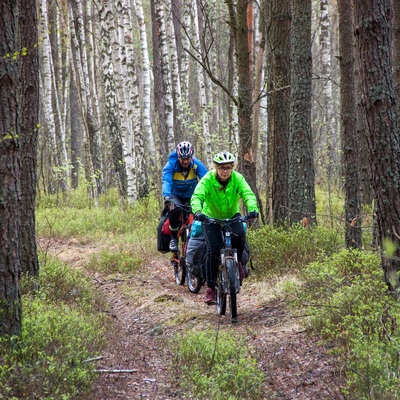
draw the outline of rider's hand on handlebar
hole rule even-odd
[[[202,211],[197,211],[195,214],[195,220],[197,220],[201,222],[205,221],[206,217],[203,213],[200,212]]]
[[[254,220],[258,218],[258,212],[256,211],[252,211],[248,214],[248,218],[251,220]]]

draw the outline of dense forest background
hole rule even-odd
[[[20,271],[38,273],[35,237],[34,204],[44,194],[56,194],[64,198],[79,185],[86,185],[91,204],[96,206],[100,195],[117,186],[121,202],[132,203],[160,190],[160,171],[169,153],[180,140],[189,140],[194,144],[196,156],[210,166],[213,152],[229,150],[237,156],[239,170],[257,193],[265,223],[280,225],[300,222],[311,227],[317,223],[315,186],[324,187],[329,197],[334,189],[343,192],[346,246],[361,247],[362,223],[360,210],[363,204],[374,204],[374,242],[378,250],[389,242],[395,245],[390,254],[382,252],[383,269],[391,293],[397,298],[400,223],[398,114],[400,13],[398,4],[389,0],[369,0],[365,2],[293,0],[228,1],[176,0],[66,1],[32,0],[28,2],[7,1],[2,4],[1,73],[3,139],[0,146],[2,186],[1,230],[6,244],[0,254],[0,261],[4,258],[4,285],[13,287],[11,298],[18,299],[18,286],[14,280]],[[11,307],[11,314],[18,316],[18,307]]]

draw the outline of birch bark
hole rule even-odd
[[[152,76],[151,72],[147,42],[147,36],[146,27],[142,4],[142,0],[132,0],[136,14],[139,27],[140,46],[142,59],[142,79],[143,83],[142,116],[144,129],[145,135],[144,133],[145,144],[149,154],[154,154],[155,150],[154,131],[153,133],[151,118],[151,86]]]
[[[166,129],[166,135],[167,149],[170,151],[174,149],[175,145],[174,127],[173,123],[174,119],[173,112],[173,102],[171,82],[171,76],[167,43],[164,14],[162,0],[154,0],[155,10],[155,15],[159,30],[159,47],[164,93],[164,102],[165,118],[164,122]]]

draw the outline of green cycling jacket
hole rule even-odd
[[[224,188],[217,180],[215,171],[210,171],[199,181],[191,198],[191,206],[193,214],[199,211],[212,218],[225,219],[232,218],[235,214],[240,212],[240,199],[242,199],[247,208],[248,212],[255,211],[259,212],[255,195],[246,181],[243,175],[233,169],[228,185]]]

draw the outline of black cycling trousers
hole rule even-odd
[[[203,226],[203,234],[204,234],[207,247],[206,268],[206,276],[207,286],[214,289],[216,282],[217,275],[220,262],[220,251],[223,246],[223,237],[221,233],[221,226],[217,224],[205,223]],[[245,246],[245,229],[243,223],[238,221],[232,224],[231,227],[232,231],[231,236],[232,247],[237,249],[238,260],[241,259]]]

